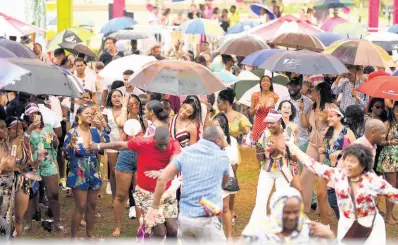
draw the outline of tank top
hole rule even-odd
[[[176,127],[177,119],[178,115],[177,115],[173,117],[170,127],[170,134],[171,134],[173,138],[177,139],[179,142],[181,147],[183,148],[189,145],[190,139],[190,135],[186,130],[186,128],[178,132],[177,131]],[[190,123],[187,124],[187,125],[188,126]]]

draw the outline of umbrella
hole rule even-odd
[[[82,16],[78,16],[74,15],[73,18],[73,26],[83,27],[84,26],[90,27],[94,27],[95,25],[93,21]],[[57,16],[49,22],[48,25],[57,25]]]
[[[337,41],[343,40],[347,38],[344,35],[336,33],[328,32],[322,32],[324,33],[319,33],[311,35],[319,39],[325,47],[329,46],[333,43]]]
[[[272,10],[272,9],[267,6],[263,4],[257,3],[250,5],[250,8],[256,15],[261,16],[261,9],[263,9],[267,15],[268,15],[270,20],[274,20],[275,19],[275,15]]]
[[[234,25],[230,28],[228,30],[226,34],[237,34],[248,30],[261,24],[259,23],[261,22],[251,21],[243,21]]]
[[[228,54],[240,56],[246,56],[254,52],[265,49],[270,49],[270,48],[266,43],[266,42],[261,39],[260,38],[253,35],[243,35],[245,36],[240,36],[229,39],[215,52],[218,52],[224,54]]]
[[[186,21],[180,25],[177,29],[177,30],[186,34],[191,34],[212,35],[224,35],[224,31],[219,24],[211,20],[199,18],[195,19],[194,19]]]
[[[17,58],[17,56],[13,53],[7,49],[1,46],[0,47],[0,58]]]
[[[388,99],[396,101],[398,100],[398,77],[392,76],[378,76],[359,86],[357,90],[358,91],[371,97]]]
[[[21,76],[19,80],[15,80],[10,84],[6,85],[3,89],[6,91],[14,91],[23,92],[35,95],[45,94],[52,95],[74,97],[80,97],[80,93],[76,87],[73,83],[64,72],[60,70],[57,66],[50,64],[42,62],[39,60],[28,59],[18,58],[7,59],[9,61],[31,72],[30,74]]]
[[[78,43],[70,43],[66,42],[64,43],[60,43],[59,46],[64,49],[71,53],[76,54],[83,54],[89,57],[96,57],[96,55],[86,46],[82,44]]]
[[[398,34],[398,24],[394,24],[394,25],[388,28],[388,32],[394,33]]]
[[[118,31],[109,35],[109,37],[115,38],[119,40],[132,40],[145,39],[149,38],[149,36],[148,34],[144,32],[140,32],[133,30],[122,30]]]
[[[299,33],[283,33],[278,36],[271,41],[272,44],[279,46],[287,47],[289,48],[304,49],[312,51],[317,51],[317,52],[325,50],[324,49],[324,47],[321,41],[315,37],[312,36],[307,34]]]
[[[279,49],[264,49],[266,50],[261,50],[253,53],[249,55],[241,62],[242,64],[249,65],[255,67],[259,66],[262,63],[271,56],[278,53],[287,52],[287,50]]]
[[[103,77],[105,86],[111,85],[114,80],[122,80],[122,76],[124,71],[128,70],[132,70],[137,73],[146,64],[152,61],[156,61],[156,58],[152,56],[133,55],[129,55],[121,58],[116,59],[110,62],[104,69],[99,72],[99,76]]]
[[[18,57],[21,58],[36,59],[38,58],[35,53],[24,45],[20,43],[6,39],[4,39],[0,38],[0,47],[2,47],[13,53]]]
[[[218,78],[207,68],[197,63],[175,60],[163,60],[161,61],[156,61],[146,64],[142,70],[131,76],[129,82],[131,84],[147,91],[179,96],[186,95],[208,95],[226,88],[225,84]]]
[[[238,79],[238,78],[230,72],[223,71],[221,72],[214,72],[215,75],[221,80],[226,83],[233,83],[239,80]]]
[[[129,17],[120,17],[118,18],[114,18],[109,21],[104,25],[102,27],[100,31],[100,33],[102,33],[105,35],[114,32],[124,29],[129,28],[138,23],[133,19]]]
[[[340,74],[348,72],[347,68],[335,57],[331,55],[327,55],[306,50],[302,50],[298,51],[289,51],[284,53],[276,54],[272,56],[258,67],[268,70],[272,72],[294,72],[305,75],[326,74]]]
[[[0,59],[0,68],[1,66],[0,73],[0,86],[1,88],[6,85],[10,83],[15,79],[19,79],[20,77],[29,73],[31,72],[27,70],[4,59]]]
[[[313,34],[323,32],[322,30],[317,27],[310,24],[294,16],[294,15],[289,14],[281,17],[277,19],[255,27],[248,31],[251,35],[252,34],[256,35],[265,40],[269,40],[275,37],[280,34],[292,32],[299,33]]]
[[[45,32],[45,30],[40,28],[23,22],[7,15],[3,13],[0,13],[0,33],[4,34],[4,33],[8,35],[9,36],[25,36],[33,33],[40,32]]]
[[[314,5],[315,9],[328,9],[333,8],[331,9],[338,8],[343,8],[351,6],[355,6],[355,5],[352,0],[321,0]]]
[[[365,37],[365,39],[378,45],[388,52],[392,52],[394,50],[398,50],[398,34],[387,32],[381,33],[383,32],[376,32],[378,33],[373,33]]]
[[[60,43],[67,43],[65,42],[74,43],[80,43],[90,39],[96,35],[92,32],[84,28],[78,27],[76,28],[72,28],[66,29],[56,34],[52,39],[47,46],[47,51],[53,51],[58,48]]]
[[[238,101],[240,103],[250,107],[251,105],[251,98],[253,93],[261,91],[260,90],[260,86],[257,82],[257,84],[245,92],[242,96]],[[289,93],[287,87],[279,84],[273,84],[274,92],[279,95],[279,98],[288,97],[289,95]]]
[[[320,28],[326,32],[332,32],[335,26],[339,24],[348,22],[349,21],[345,19],[340,17],[333,17],[324,21],[321,27]]]
[[[346,40],[344,41],[339,41],[330,46],[325,49],[324,53],[333,55],[346,64],[355,65],[367,66],[386,67],[395,67],[395,64],[390,55],[381,47],[366,40]]]
[[[366,35],[366,32],[361,24],[357,22],[351,22],[349,23],[344,23],[338,24],[333,28],[333,32],[336,33],[344,35],[350,38],[361,38]]]

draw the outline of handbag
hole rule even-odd
[[[229,177],[228,182],[224,189],[226,191],[232,192],[236,192],[240,190],[240,188],[237,181],[236,177]]]
[[[350,193],[352,201],[354,206],[355,212],[355,220],[350,228],[342,240],[343,244],[349,242],[353,240],[366,240],[372,232],[377,213],[375,213],[375,214],[372,221],[372,226],[368,227],[361,225],[358,221],[358,216],[356,204],[351,181],[348,180],[350,185]]]

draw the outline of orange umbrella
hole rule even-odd
[[[291,48],[295,48],[299,50],[303,49],[318,52],[325,50],[324,46],[321,41],[317,38],[308,34],[300,33],[284,33],[282,34],[281,34],[275,38],[269,43],[271,43],[277,46],[281,46]]]

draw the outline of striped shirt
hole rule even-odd
[[[205,139],[201,139],[196,144],[185,147],[181,154],[180,154],[171,162],[182,172],[182,189],[181,198],[179,203],[180,213],[183,216],[193,218],[206,216],[205,210],[199,205],[199,201],[204,198],[215,204],[218,208],[222,209],[223,204],[222,195],[222,184],[223,176],[229,175],[229,159],[227,153],[214,143]]]

